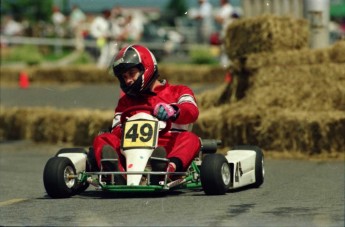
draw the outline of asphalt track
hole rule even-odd
[[[51,199],[46,195],[42,178],[44,166],[48,159],[65,145],[38,144],[28,141],[14,141],[0,143],[0,226],[7,226],[139,226],[340,226],[344,226],[344,178],[345,171],[343,162],[323,162],[280,160],[266,160],[265,168],[266,172],[264,185],[257,189],[248,189],[230,192],[222,196],[207,196],[201,191],[178,191],[164,195],[148,195],[144,194],[128,195],[106,194],[91,187],[82,194],[66,199]]]
[[[16,86],[1,86],[0,93],[0,105],[6,107],[42,107],[48,106],[66,109],[77,108],[100,109],[113,109],[117,104],[120,92],[119,88],[117,84],[78,85],[53,85],[33,85],[26,89],[22,89]],[[217,87],[220,84],[208,84],[204,85],[193,85],[192,88],[196,95],[203,91]]]
[[[164,195],[148,195],[144,194],[128,195],[105,194],[90,187],[86,192],[68,199],[51,199],[46,195],[42,179],[44,166],[48,159],[54,155],[58,149],[68,146],[64,144],[39,144],[28,141],[5,141],[0,143],[0,226],[20,225],[31,226],[208,226],[344,226],[344,195],[345,165],[343,161],[325,161],[267,160],[265,165],[266,173],[264,185],[257,189],[247,189],[230,192],[222,196],[207,196],[201,191],[186,191],[182,190]],[[51,85],[33,86],[25,90],[14,87],[1,87],[1,106],[51,106],[59,108],[86,108],[113,109],[119,93],[115,86],[109,85],[66,86]],[[210,86],[192,87],[196,94],[205,89],[210,89]]]

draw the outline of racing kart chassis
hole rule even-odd
[[[202,190],[208,195],[222,195],[232,189],[238,189],[246,186],[255,187],[260,187],[264,181],[264,157],[262,152],[257,146],[236,146],[224,155],[216,153],[218,145],[221,141],[208,139],[201,140],[203,145],[197,158],[195,158],[186,172],[163,172],[151,171],[145,168],[145,171],[125,172],[91,171],[90,154],[92,155],[93,151],[92,147],[87,151],[82,148],[66,148],[62,149],[53,157],[48,160],[45,167],[43,177],[45,189],[50,197],[55,198],[66,198],[81,193],[91,185],[97,190],[122,193],[123,192],[163,192],[180,189]],[[115,180],[115,175],[142,175],[140,185],[125,185],[119,184]],[[157,184],[151,183],[151,178],[156,175],[162,176],[162,180]],[[101,161],[117,161],[113,160],[105,159]],[[168,177],[175,176],[172,181]],[[166,158],[160,161],[168,161]]]
[[[130,108],[122,113],[121,120],[123,127],[123,136],[121,142],[121,152],[126,159],[126,163],[131,163],[130,167],[127,166],[125,171],[110,171],[103,168],[105,164],[111,162],[116,163],[118,159],[102,159],[99,170],[95,160],[94,151],[91,146],[87,152],[84,148],[63,148],[53,157],[48,160],[44,168],[43,181],[47,194],[53,198],[66,198],[83,192],[91,185],[95,186],[96,190],[115,192],[164,192],[179,189],[201,189],[208,195],[224,195],[228,190],[241,188],[247,186],[258,187],[264,183],[264,157],[260,147],[247,145],[236,146],[224,155],[216,152],[221,141],[213,139],[200,139],[201,147],[199,154],[192,162],[186,172],[169,172],[153,170],[150,160],[166,164],[170,161],[165,157],[155,157],[152,152],[157,148],[159,134],[168,132],[171,126],[171,122],[161,122],[152,115],[152,108],[144,106]],[[144,112],[136,113],[130,116],[132,112],[137,111],[138,109],[151,112],[148,114]]]

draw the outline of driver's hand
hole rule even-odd
[[[169,119],[173,119],[172,120],[176,119],[178,111],[172,106],[168,104],[164,103],[158,103],[154,108],[154,116],[156,116],[159,120],[166,121]]]

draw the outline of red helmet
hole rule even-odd
[[[114,59],[111,66],[113,70],[114,75],[119,79],[121,88],[125,93],[129,95],[136,96],[145,93],[147,94],[151,92],[150,90],[153,83],[158,77],[158,72],[157,63],[155,58],[153,54],[146,47],[139,45],[131,45],[121,49],[120,51]],[[122,76],[123,72],[133,67],[138,67],[140,71],[140,74],[137,80],[131,85],[127,86]]]

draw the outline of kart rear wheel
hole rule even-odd
[[[231,176],[230,167],[227,160],[223,155],[219,154],[210,154],[205,156],[202,162],[200,170],[200,178],[203,190],[204,190],[205,194],[210,195],[221,195],[225,194],[228,190],[230,186],[231,182]]]
[[[259,188],[264,182],[265,169],[264,168],[264,155],[262,151],[259,147],[255,146],[247,145],[239,145],[232,148],[235,150],[252,150],[256,152],[255,167],[255,179],[256,179],[254,184],[252,184],[252,187],[257,188]]]
[[[48,195],[53,198],[67,198],[71,196],[76,194],[77,190],[80,189],[77,184],[77,179],[69,177],[73,175],[76,175],[76,171],[74,166],[70,159],[63,157],[53,157],[48,160],[45,166],[44,170],[43,179],[45,188]]]
[[[92,171],[93,166],[92,165],[89,160],[89,153],[91,152],[87,152],[84,148],[62,148],[56,153],[55,157],[57,157],[61,154],[67,154],[80,153],[88,155],[88,157],[86,163],[86,171]],[[89,183],[85,182],[81,182],[77,184],[74,189],[74,195],[77,194],[84,192],[89,186]],[[93,153],[92,154],[94,157]],[[92,159],[91,161],[93,161]],[[97,169],[96,171],[98,171]]]

